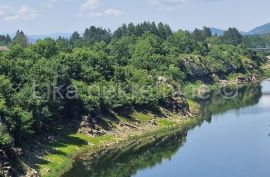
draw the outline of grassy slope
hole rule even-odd
[[[122,142],[127,140],[132,137],[132,139],[137,138],[144,136],[151,136],[160,132],[168,131],[168,129],[185,128],[191,124],[196,122],[196,119],[186,119],[180,118],[178,114],[170,113],[161,119],[159,114],[148,112],[143,112],[135,111],[130,115],[143,123],[140,125],[145,131],[139,131],[133,130],[129,132],[127,136],[123,136],[123,138],[119,138],[119,134],[118,136],[109,135],[97,137],[92,137],[82,134],[78,133],[74,134],[67,134],[62,136],[60,142],[50,142],[45,144],[48,146],[55,151],[50,153],[42,157],[42,163],[38,164],[38,170],[42,176],[47,177],[56,177],[63,173],[71,167],[74,157],[86,151],[94,151],[104,146],[110,146],[116,143]],[[146,125],[151,119],[155,118],[158,126],[152,126]],[[122,116],[119,116],[122,122],[129,122],[130,118],[126,118]],[[197,105],[193,102],[192,107],[193,110],[197,109]]]
[[[44,163],[39,164],[38,166],[41,176],[54,177],[55,177],[62,173],[68,168],[72,165],[73,157],[74,157],[81,152],[87,148],[96,148],[103,143],[113,141],[113,137],[109,135],[108,136],[92,137],[83,134],[77,133],[75,134],[68,134],[61,137],[61,141],[60,142],[56,142],[48,143],[47,145],[56,150],[55,151],[55,152],[48,154],[47,155],[43,157]]]

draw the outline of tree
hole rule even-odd
[[[134,47],[134,51],[132,54],[132,63],[137,67],[141,69],[145,69],[148,71],[153,70],[151,69],[156,69],[163,63],[165,58],[162,56],[164,52],[163,48],[162,50],[161,40],[159,37],[152,34],[145,34],[139,39]]]
[[[204,42],[207,38],[211,37],[212,35],[210,28],[206,27],[202,27],[204,28],[202,30],[195,28],[195,29],[192,33],[191,35],[193,39],[200,42]]]
[[[71,44],[72,43],[78,40],[80,40],[80,34],[76,31],[71,35],[70,40]]]
[[[4,36],[6,35],[0,35],[0,45],[9,45],[11,43],[11,39],[9,35]]]
[[[135,26],[133,23],[127,24],[129,25],[124,24],[115,31],[113,35],[114,38],[119,38],[123,36],[130,36],[134,35],[138,37],[142,36],[144,34],[148,33],[156,35],[163,39],[165,39],[169,36],[172,35],[172,31],[168,25],[161,23],[160,22],[157,26],[155,22],[149,23],[151,22],[144,22]]]
[[[56,42],[56,45],[60,51],[69,52],[71,52],[72,48],[72,46],[67,38],[64,38],[60,36],[55,42]]]
[[[134,24],[133,23],[129,23],[131,24],[128,24],[127,29],[127,35],[130,36],[134,35],[135,33],[136,28]]]
[[[22,46],[23,47],[27,47],[28,45],[28,41],[27,37],[24,33],[23,31],[18,30],[16,33],[16,34],[13,40],[13,44],[17,44]]]
[[[129,62],[131,58],[131,50],[135,44],[136,42],[136,38],[134,37],[122,37],[119,39],[111,41],[113,42],[109,45],[110,53],[114,58],[115,63],[120,65],[123,66],[127,65]]]
[[[12,137],[10,135],[7,131],[6,128],[3,123],[2,124],[0,119],[0,149],[8,147],[10,147],[13,141]]]
[[[163,23],[160,22],[158,25],[158,29],[160,38],[165,39],[167,38],[167,34]]]
[[[203,27],[202,34],[202,35],[204,39],[204,41],[208,38],[212,36],[212,34],[211,29],[207,27]]]
[[[183,53],[191,53],[196,50],[196,49],[198,45],[195,41],[191,39],[188,32],[179,30],[179,31],[175,33],[169,37],[168,38],[163,45],[164,48],[168,53],[178,55],[176,54]]]
[[[200,42],[204,41],[204,37],[201,30],[200,30],[196,28],[195,29],[192,33],[192,38],[195,40]]]
[[[54,40],[50,38],[47,38],[43,40],[38,40],[36,44],[32,47],[35,52],[48,59],[57,54],[58,52],[58,48],[55,41]]]
[[[83,35],[83,38],[87,45],[94,44],[92,43],[98,42],[105,41],[103,42],[109,43],[111,40],[111,35],[110,31],[99,27],[91,26],[91,27],[86,29]]]
[[[71,45],[75,47],[78,47],[82,44],[82,40],[79,33],[76,31],[71,35],[71,36],[69,40],[69,43],[71,43]]]
[[[236,45],[241,44],[243,38],[239,31],[235,28],[229,28],[228,30],[224,32],[223,38],[222,38],[225,43],[228,44]]]

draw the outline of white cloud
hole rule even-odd
[[[9,6],[0,6],[0,17],[5,20],[7,21],[16,20],[27,20],[36,18],[36,17],[40,15],[32,8],[26,5],[22,5],[22,6],[18,8]]]
[[[81,9],[79,10],[83,11],[87,11],[96,9],[97,7],[101,5],[101,4],[100,0],[86,0],[85,2],[81,4]]]
[[[104,15],[111,16],[120,16],[124,13],[123,12],[119,10],[113,9],[109,8],[111,9],[108,9],[104,11]]]
[[[104,16],[120,16],[124,13],[122,11],[115,9],[111,8],[105,9],[107,10],[102,10],[102,7],[105,5],[100,1],[102,0],[84,0],[86,1],[82,3],[80,9],[79,17],[84,16],[93,16],[97,17]]]
[[[32,8],[26,5],[22,5],[20,8],[16,9],[9,8],[10,13],[6,16],[3,18],[8,21],[13,20],[27,20],[36,18],[36,17],[40,15]]]
[[[155,6],[160,9],[169,9],[181,7],[184,3],[188,2],[190,0],[146,0],[147,3],[151,5]]]
[[[110,9],[112,8],[108,9],[102,12],[91,12],[87,15],[91,16],[95,16],[97,17],[104,16],[120,16],[124,13],[123,12],[115,9]]]

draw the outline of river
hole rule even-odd
[[[63,177],[167,177],[270,177],[270,171],[270,81],[263,81],[261,85],[257,84],[241,87],[234,98],[225,98],[214,92],[209,100],[203,102],[202,119],[198,125],[189,129],[184,132],[172,132],[165,136],[160,137],[148,142],[140,141],[131,142],[123,147],[111,148],[82,158],[78,158],[71,169]]]

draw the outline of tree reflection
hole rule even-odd
[[[93,154],[87,155],[82,159],[77,159],[72,169],[65,174],[64,177],[72,177],[76,176],[85,177],[129,177],[136,174],[138,170],[152,167],[160,163],[166,159],[171,159],[174,154],[178,151],[181,146],[185,143],[188,130],[194,128],[194,126],[182,131],[176,130],[165,135],[161,136],[147,137],[121,144],[115,147],[97,152]],[[238,88],[238,94],[233,98],[226,98],[221,96],[219,92],[213,92],[208,100],[197,100],[202,104],[200,118],[198,124],[199,125],[205,121],[211,122],[212,115],[222,114],[231,109],[239,109],[245,107],[254,105],[258,103],[262,95],[261,86],[258,84],[253,84]]]

